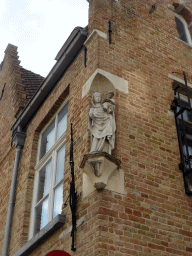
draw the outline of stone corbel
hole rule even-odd
[[[90,35],[89,36],[84,43],[85,46],[88,46],[88,44],[94,36],[95,35],[97,35],[105,39],[107,39],[107,34],[97,29],[94,29]]]
[[[120,168],[121,161],[117,159],[109,154],[105,152],[98,152],[100,153],[89,154],[85,155],[81,164],[80,167],[83,168],[83,197],[85,197],[92,193],[95,190],[101,190],[105,188],[106,189],[123,194],[124,194],[124,173]]]

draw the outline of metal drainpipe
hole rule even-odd
[[[21,127],[18,127],[18,130],[14,133],[13,140],[15,142],[16,152],[14,167],[13,172],[11,187],[10,192],[9,202],[8,207],[6,224],[5,231],[3,247],[2,256],[6,256],[8,255],[8,251],[10,236],[11,226],[13,214],[13,210],[15,201],[15,190],[17,178],[18,169],[19,165],[20,157],[25,138],[26,137],[25,133],[22,132]]]

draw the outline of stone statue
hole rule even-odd
[[[91,135],[91,148],[90,153],[102,152],[106,152],[110,154],[111,154],[111,150],[114,148],[115,140],[115,130],[116,132],[115,116],[114,112],[115,106],[115,100],[113,99],[114,93],[113,91],[109,91],[108,94],[108,98],[102,101],[102,93],[100,92],[94,92],[92,96],[92,107],[90,108],[89,117],[89,128]]]

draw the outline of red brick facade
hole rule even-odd
[[[174,96],[172,85],[175,77],[183,80],[183,70],[186,74],[188,82],[192,84],[192,70],[191,66],[192,52],[192,47],[179,40],[174,15],[174,9],[181,1],[165,0],[159,1],[154,11],[149,15],[150,8],[155,2],[150,0],[131,0],[89,0],[89,11],[88,38],[95,29],[107,34],[107,39],[96,33],[91,36],[86,44],[87,50],[86,68],[84,64],[84,52],[82,48],[67,70],[53,87],[49,94],[24,128],[26,135],[25,143],[22,152],[18,172],[14,207],[9,245],[9,256],[13,255],[28,242],[36,161],[37,157],[39,136],[42,130],[55,114],[68,96],[69,102],[65,160],[64,193],[64,202],[68,197],[71,178],[69,160],[70,134],[70,122],[74,125],[74,142],[75,179],[78,198],[77,207],[77,220],[84,220],[77,225],[76,242],[76,251],[72,253],[70,232],[66,232],[71,226],[71,215],[69,205],[63,207],[62,214],[66,216],[66,222],[64,226],[56,231],[28,255],[33,256],[44,255],[53,250],[63,250],[72,255],[85,256],[99,255],[120,256],[130,255],[141,256],[156,255],[160,256],[179,255],[192,256],[192,199],[185,194],[182,172],[179,170],[180,156],[174,116],[170,108]],[[82,88],[94,72],[98,68],[128,81],[128,93],[115,88],[116,112],[116,142],[112,155],[121,161],[121,167],[124,172],[125,182],[125,194],[116,193],[108,190],[95,191],[87,197],[83,198],[82,193],[83,181],[82,174],[83,170],[79,167],[85,154],[90,151],[90,135],[88,129],[88,115],[91,104],[91,92],[82,97]],[[2,69],[0,73],[0,91],[6,85],[3,97],[0,101],[0,141],[1,145],[0,152],[0,206],[0,246],[2,250],[11,181],[16,148],[10,146],[11,140],[11,128],[19,106],[25,106],[28,99],[26,95],[26,85],[22,80],[21,75],[18,71],[18,57],[8,50],[16,48],[9,45],[6,52]],[[192,5],[190,0],[185,0],[183,9],[180,14],[190,25],[192,14]],[[108,39],[109,19],[112,24],[112,44]]]

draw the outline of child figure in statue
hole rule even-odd
[[[114,95],[114,92],[113,91],[109,91],[108,94],[108,98],[104,99],[103,102],[103,106],[104,110],[108,112],[109,113],[113,113],[115,108],[115,101],[116,100],[112,99]]]
[[[116,131],[115,118],[114,111],[115,105],[115,101],[111,98],[114,96],[114,92],[110,91],[109,93],[108,91],[108,99],[105,99],[103,103],[102,100],[102,93],[100,92],[94,92],[92,96],[92,106],[89,113],[89,128],[91,135],[91,148],[90,153],[102,152],[106,152],[110,154],[111,154],[111,150],[114,148],[115,138],[115,129]]]

